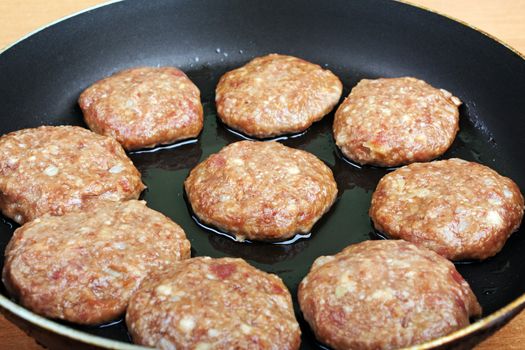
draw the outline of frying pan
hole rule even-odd
[[[184,198],[182,183],[193,166],[225,145],[241,139],[218,122],[213,102],[215,85],[222,74],[254,57],[274,52],[298,56],[328,68],[341,78],[345,87],[344,96],[362,78],[414,76],[452,92],[464,102],[460,110],[460,131],[452,147],[442,158],[458,157],[482,163],[515,180],[521,188],[525,188],[525,165],[520,154],[525,147],[525,98],[525,60],[516,53],[474,30],[440,16],[403,3],[385,0],[287,0],[246,1],[238,0],[159,0],[117,2],[85,12],[40,31],[0,54],[0,133],[41,125],[84,124],[76,101],[80,92],[96,80],[128,67],[146,65],[173,65],[182,68],[201,90],[205,109],[205,128],[197,141],[175,147],[129,155],[142,173],[148,189],[143,195],[149,206],[171,217],[184,228],[191,242],[193,256],[241,256],[257,267],[281,276],[294,296],[298,285],[317,256],[336,253],[349,244],[376,238],[367,213],[371,195],[377,181],[390,170],[368,167],[355,167],[345,161],[338,152],[331,135],[332,114],[312,126],[305,135],[280,141],[289,146],[304,149],[317,155],[334,171],[340,192],[334,207],[315,226],[310,237],[288,245],[238,243],[200,227],[193,219]],[[453,334],[422,345],[417,348],[469,348],[493,332],[525,307],[525,236],[517,231],[498,255],[483,262],[465,262],[455,265],[472,287],[484,309],[484,318]],[[43,319],[11,301],[2,285],[0,289],[0,305],[4,315],[49,348],[92,348],[139,349],[131,343],[122,320],[99,327],[84,327]],[[295,305],[303,333],[302,349],[320,348]],[[4,217],[0,226],[0,249],[4,249],[17,225]]]

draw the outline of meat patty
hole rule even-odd
[[[114,137],[128,150],[150,148],[160,144],[168,144],[173,142],[198,136],[203,126],[203,110],[200,98],[200,91],[184,73],[175,67],[141,67],[124,70],[97,82],[88,88],[80,95],[79,104],[83,112],[85,121],[91,130],[97,133]]]
[[[300,306],[306,320],[310,325],[319,341],[335,349],[396,349],[418,344],[446,335],[469,324],[469,316],[480,316],[481,308],[468,284],[456,270],[452,263],[432,251],[401,240],[381,240],[379,241],[367,241],[347,247],[341,252],[333,256],[323,256],[316,259],[309,273],[299,285],[298,296]]]
[[[199,257],[177,263],[171,269],[147,279],[132,298],[126,316],[126,322],[134,342],[139,344],[162,349],[194,349],[199,350],[216,349],[264,349],[287,350],[298,349],[300,344],[300,330],[294,314],[291,297],[287,289],[279,277],[258,270],[241,259]]]
[[[425,163],[416,163],[401,168],[387,175],[381,179],[372,197],[370,212],[375,228],[390,237],[404,239],[433,250],[451,260],[474,259],[485,259],[494,255],[501,250],[511,233],[517,230],[522,220],[524,209],[524,199],[518,187],[511,179],[501,176],[495,171],[483,165],[458,159],[450,159]]]
[[[432,160],[445,152],[451,145],[459,129],[459,114],[458,107],[462,101],[445,90],[435,88],[421,80],[409,77],[388,79],[362,80],[353,88],[350,94],[339,107],[335,115],[333,130],[336,143],[346,157],[360,164],[368,164],[387,167]]]
[[[338,102],[342,93],[342,83],[333,73],[317,65],[295,57],[275,54],[271,54],[266,56],[255,58],[244,66],[226,73],[221,78],[216,89],[216,102],[218,115],[225,124],[247,135],[259,138],[265,138],[284,134],[301,132],[330,112]]]
[[[337,186],[331,171],[323,162],[313,155],[304,151],[287,147],[277,142],[265,142],[241,141],[227,146],[201,163],[191,171],[185,182],[185,188],[191,207],[200,220],[234,235],[240,241],[246,239],[265,241],[285,240],[296,234],[309,232],[316,221],[332,206],[337,194]]]
[[[67,212],[83,208],[95,201],[102,200],[118,201],[138,198],[144,188],[140,174],[119,144],[112,138],[98,135],[86,129],[73,126],[44,126],[36,128],[26,129],[13,132],[0,137],[0,208],[3,214],[21,224],[47,213],[54,215],[62,215]]]
[[[148,274],[170,266],[177,261],[190,257],[190,244],[181,228],[164,215],[146,207],[143,201],[130,200],[125,202],[101,202],[82,212],[69,213],[59,217],[45,215],[17,229],[6,250],[3,280],[10,293],[17,298],[23,306],[41,315],[81,324],[97,324],[110,321],[118,317],[125,311],[130,297]]]

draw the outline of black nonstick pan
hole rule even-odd
[[[344,96],[362,78],[414,76],[450,91],[462,100],[460,131],[452,147],[442,158],[458,157],[488,165],[525,188],[525,163],[521,154],[525,148],[525,61],[523,57],[477,31],[443,17],[403,3],[387,0],[287,0],[246,1],[184,0],[130,1],[109,4],[62,21],[31,36],[0,54],[0,133],[41,125],[84,124],[76,101],[80,92],[96,80],[128,67],[174,65],[185,71],[201,90],[205,113],[205,127],[198,140],[180,146],[130,154],[149,189],[142,195],[149,206],[169,216],[183,227],[191,242],[193,256],[240,256],[260,269],[279,274],[294,296],[299,283],[317,256],[337,253],[347,245],[369,239],[377,239],[367,213],[371,195],[378,181],[388,170],[370,167],[356,167],[346,162],[337,151],[331,133],[333,113],[315,124],[302,136],[280,140],[286,145],[307,150],[321,158],[335,173],[339,191],[337,203],[313,229],[310,237],[288,245],[238,243],[200,227],[193,219],[184,198],[182,183],[192,167],[228,143],[240,140],[240,136],[229,131],[215,118],[214,89],[219,78],[225,71],[244,64],[253,57],[275,52],[297,56],[329,68],[341,78],[345,87]],[[457,264],[457,268],[470,284],[484,309],[484,317],[465,329],[417,348],[469,348],[493,332],[525,307],[525,231],[513,234],[500,254],[486,261]],[[24,309],[11,300],[2,285],[0,289],[0,307],[6,316],[37,339],[42,344],[51,348],[91,348],[138,349],[130,341],[124,321],[98,327],[82,327],[44,319]],[[321,348],[303,320],[296,303],[296,311],[303,330],[302,349]],[[0,225],[0,250],[4,249],[17,225],[4,217]]]

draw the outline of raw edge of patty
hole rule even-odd
[[[36,128],[32,128],[15,131],[0,137],[0,202],[0,207],[4,215],[21,224],[47,213],[58,216],[71,211],[82,209],[94,202],[99,200],[118,201],[138,198],[145,187],[141,180],[141,175],[127,156],[120,144],[111,137],[102,136],[80,127],[72,126],[43,126]]]
[[[400,238],[428,248],[451,260],[482,260],[495,255],[500,251],[511,234],[519,228],[523,217],[524,200],[518,186],[510,179],[502,176],[488,167],[474,162],[469,162],[455,158],[437,161],[427,163],[415,163],[396,170],[381,179],[372,197],[369,213],[376,229],[392,238]]]
[[[125,149],[132,150],[154,147],[160,145],[173,143],[198,136],[203,127],[203,109],[200,99],[200,92],[196,85],[180,70],[174,67],[137,67],[120,71],[96,82],[81,93],[78,101],[83,113],[85,122],[93,132],[113,137],[122,144]]]
[[[363,79],[353,89],[336,111],[334,120],[333,131],[337,146],[347,158],[362,165],[366,164],[384,167],[391,167],[416,162],[429,161],[443,154],[451,145],[459,129],[459,114],[458,107],[462,102],[446,90],[435,88],[423,81],[412,77],[397,78]]]
[[[16,230],[6,249],[3,273],[3,282],[10,294],[18,299],[21,305],[43,316],[81,324],[92,325],[111,321],[123,314],[129,299],[140,283],[148,274],[169,267],[176,261],[190,257],[190,244],[181,228],[167,217],[145,206],[145,202],[132,200],[124,202],[101,202],[84,211],[71,213],[58,217],[46,215],[24,225]]]
[[[277,142],[241,141],[228,145],[192,169],[184,184],[188,199],[194,213],[202,222],[216,227],[235,236],[237,240],[282,241],[300,233],[308,233],[316,222],[326,213],[335,201],[337,193],[337,185],[329,168],[315,156],[307,152],[287,147]]]
[[[251,137],[266,138],[287,134],[302,132],[329,113],[337,105],[342,93],[342,83],[333,73],[313,63],[291,56],[276,54],[270,54],[265,56],[255,58],[243,66],[226,73],[221,77],[216,89],[216,101],[218,117],[228,126]]]
[[[299,303],[304,316],[319,341],[335,349],[395,349],[418,344],[443,336],[468,325],[470,317],[481,316],[481,308],[468,284],[456,270],[452,263],[432,251],[401,240],[380,240],[378,241],[367,241],[349,246],[335,256],[323,256],[316,259],[307,275],[299,285],[298,294]]]
[[[143,282],[140,288],[132,298],[126,316],[126,321],[134,342],[143,345],[171,349],[258,349],[298,349],[300,344],[300,330],[294,315],[291,297],[286,287],[278,276],[258,270],[241,259],[198,257],[175,264],[172,269],[153,276]]]

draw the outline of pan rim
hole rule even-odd
[[[86,344],[93,345],[109,349],[130,350],[137,350],[148,349],[142,346],[106,338],[94,335],[63,325],[39,315],[8,299],[4,295],[0,294],[0,306],[16,316],[21,318],[26,321],[41,328],[71,339],[79,341]]]
[[[28,322],[43,329],[83,343],[108,349],[127,350],[144,350],[149,348],[134,344],[111,339],[80,331],[34,313],[0,294],[0,307]],[[448,345],[470,334],[487,329],[502,321],[504,325],[525,308],[525,292],[503,307],[467,326],[442,337],[410,347],[404,348],[406,350],[422,350],[431,349]],[[417,8],[426,12],[432,13],[471,29],[504,47],[525,61],[525,54],[521,52],[503,40],[477,27],[462,20],[419,4],[415,4],[408,0],[390,0],[399,4]],[[46,29],[69,19],[96,9],[126,1],[124,0],[111,0],[92,6],[57,19],[38,28],[0,49],[0,56],[23,41]]]
[[[150,349],[138,345],[110,339],[90,334],[58,323],[52,320],[36,314],[31,311],[8,299],[4,295],[0,294],[0,306],[6,310],[28,322],[41,328],[84,343],[109,349],[128,350],[135,350]],[[507,305],[493,313],[467,326],[447,335],[421,344],[406,348],[404,350],[424,350],[446,345],[465,336],[487,328],[500,321],[506,316],[514,312],[515,315],[525,308],[525,293]]]
[[[418,8],[424,11],[429,12],[448,19],[459,24],[469,28],[483,35],[489,39],[503,46],[511,51],[525,61],[525,53],[521,52],[511,45],[505,41],[487,32],[486,31],[455,17],[422,5],[420,5],[413,3],[409,0],[393,0],[393,1],[410,6]]]
[[[0,56],[2,54],[23,41],[40,32],[59,23],[87,12],[119,2],[123,2],[126,0],[109,0],[100,4],[92,6],[87,8],[59,18],[49,23],[43,25],[28,33],[11,43],[9,43],[4,47],[0,49]]]

